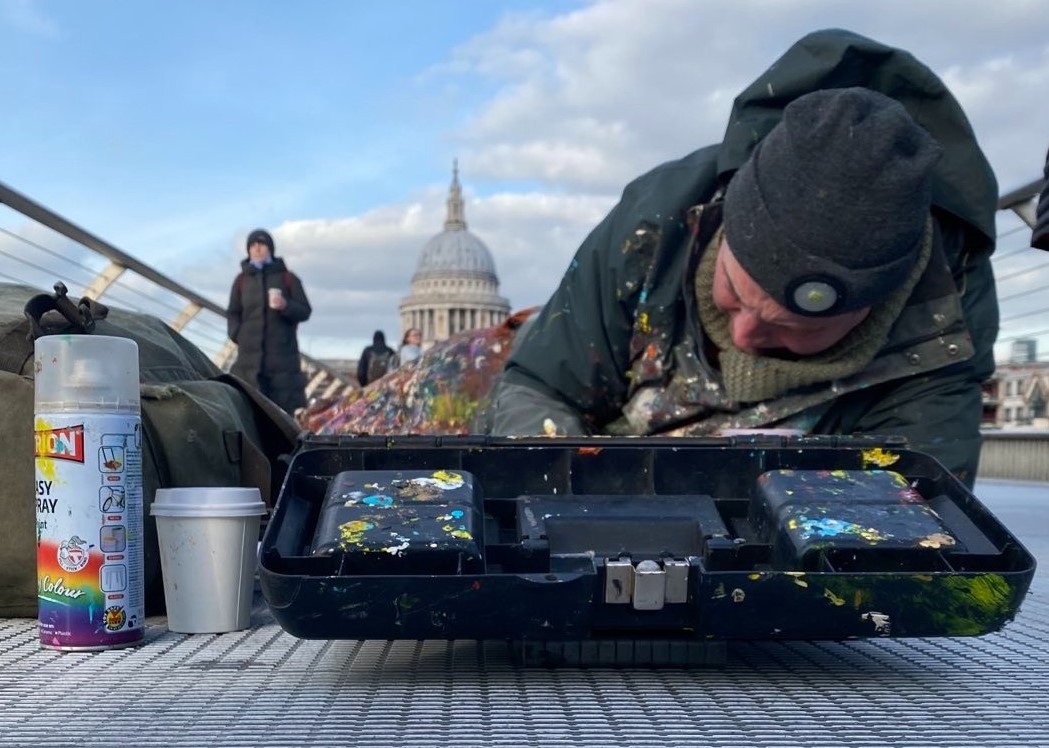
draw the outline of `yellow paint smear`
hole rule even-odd
[[[844,598],[838,596],[833,592],[829,589],[825,588],[823,593],[825,598],[830,601],[834,605],[840,607],[845,604]]]
[[[870,449],[862,450],[861,455],[862,461],[865,468],[873,465],[879,467],[887,467],[896,463],[899,459],[899,455],[887,451],[879,447]]]
[[[362,541],[364,533],[373,528],[374,524],[365,521],[355,520],[343,524],[339,526],[341,542],[345,545],[357,545]]]

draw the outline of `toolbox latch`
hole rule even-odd
[[[609,604],[627,604],[632,601],[634,589],[634,568],[629,558],[619,558],[615,559],[606,559],[605,564],[606,577],[605,590],[605,602]]]
[[[661,610],[665,604],[686,603],[688,596],[688,581],[689,565],[687,560],[668,558],[661,560],[643,560],[635,566],[628,557],[605,559],[605,604],[632,604],[635,610]]]
[[[688,599],[688,586],[689,562],[684,559],[666,558],[663,562],[663,567],[666,575],[665,602],[669,604],[686,603]]]
[[[633,602],[634,610],[661,610],[665,604],[666,581],[666,574],[658,562],[653,560],[643,560],[637,565],[635,573],[635,584]]]

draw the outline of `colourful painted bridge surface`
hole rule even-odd
[[[731,642],[727,665],[714,669],[521,668],[513,663],[505,643],[465,641],[332,641],[295,639],[278,627],[259,595],[250,630],[218,636],[170,634],[163,618],[151,619],[144,646],[96,653],[63,653],[38,647],[34,620],[0,620],[0,746],[392,746],[653,746],[1041,746],[1049,743],[1049,581],[1038,572],[1018,616],[1001,631],[979,637],[920,639],[870,639],[842,642]],[[1049,485],[984,481],[977,484],[976,494],[1043,564],[1049,563]]]

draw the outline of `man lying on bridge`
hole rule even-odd
[[[718,434],[730,429],[789,428],[816,434],[903,435],[913,448],[930,453],[971,486],[980,448],[981,384],[992,373],[998,311],[990,260],[995,238],[996,180],[959,105],[937,76],[909,54],[848,32],[833,30],[813,33],[798,42],[736,99],[723,142],[656,168],[628,185],[620,202],[584,241],[551,299],[517,340],[503,376],[492,393],[491,434]]]

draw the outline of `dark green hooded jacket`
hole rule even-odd
[[[488,428],[496,434],[574,433],[709,434],[728,428],[795,427],[810,433],[907,436],[911,447],[930,453],[969,484],[974,479],[980,447],[981,383],[993,373],[998,310],[989,256],[994,249],[997,182],[962,110],[939,78],[910,54],[847,31],[826,29],[804,37],[736,98],[724,141],[658,167],[628,185],[619,203],[583,242],[555,293],[518,343],[495,390]],[[731,403],[711,396],[721,376],[702,356],[704,337],[694,306],[694,275],[699,255],[720,223],[720,194],[732,175],[779,120],[786,104],[811,90],[863,86],[897,99],[941,145],[944,153],[934,170],[932,205],[934,233],[932,258],[875,360],[858,375],[793,391],[766,403]],[[698,241],[689,241],[698,221]]]

